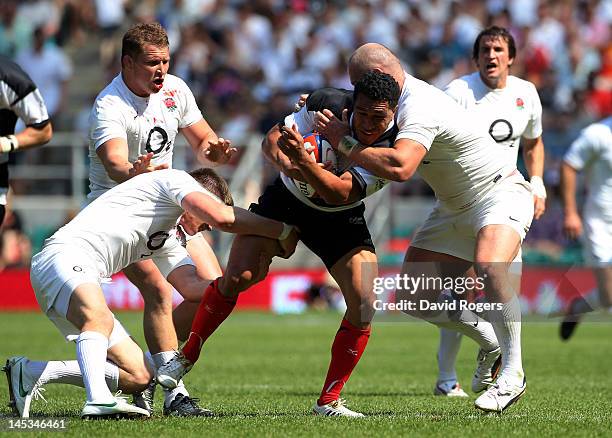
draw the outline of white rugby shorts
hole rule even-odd
[[[534,206],[533,195],[529,184],[518,172],[500,181],[485,195],[472,205],[462,210],[450,209],[438,201],[429,217],[417,232],[412,241],[410,246],[451,255],[473,263],[477,232],[485,226],[502,224],[510,226],[518,233],[522,242],[530,227],[534,212]],[[520,261],[520,251],[514,261]]]
[[[612,264],[612,221],[606,219],[601,215],[585,212],[583,223],[583,229],[584,255],[587,265],[593,267],[600,267]]]
[[[33,257],[30,276],[35,295],[41,309],[45,314],[68,340],[73,340],[80,332],[66,317],[71,295],[78,286],[86,283],[101,284],[100,274],[91,255],[75,245],[63,244],[52,244],[44,247],[42,251]]]

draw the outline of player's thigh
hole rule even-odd
[[[374,298],[373,287],[374,280],[378,275],[378,268],[376,255],[371,248],[364,247],[360,247],[352,250],[334,264],[330,269],[330,273],[340,288],[348,304],[353,301],[360,302],[363,300],[370,300]]]
[[[401,278],[428,279],[432,281],[423,281],[418,284],[421,290],[416,290],[416,294],[420,291],[424,292],[429,290],[433,291],[440,292],[440,281],[433,281],[437,279],[452,279],[469,275],[472,266],[472,262],[452,255],[414,246],[410,246],[406,253],[402,267],[401,274]]]
[[[233,242],[226,271],[220,282],[220,286],[221,290],[234,293],[238,293],[243,291],[252,285],[262,280],[267,275],[269,267],[273,257],[281,254],[281,250],[278,240],[252,235],[237,235]]]
[[[474,261],[478,264],[512,262],[519,253],[521,244],[530,227],[533,216],[533,196],[529,187],[522,177],[516,176],[502,182],[488,193],[471,209],[476,233],[476,243],[474,253]]]
[[[77,286],[72,292],[69,302],[66,314],[66,319],[72,323],[75,327],[81,331],[97,331],[109,337],[113,327],[113,315],[108,307],[102,290],[98,284],[90,283],[84,283]]]
[[[125,274],[129,281],[133,283],[140,291],[146,303],[154,302],[172,305],[172,288],[163,276],[155,264],[152,260],[143,260],[134,263],[123,269],[123,273]]]
[[[186,248],[196,267],[198,275],[204,279],[213,280],[223,275],[219,262],[211,247],[202,234],[198,232],[198,235],[188,240]]]

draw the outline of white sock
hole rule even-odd
[[[522,366],[521,341],[521,311],[519,297],[513,296],[511,300],[503,304],[501,310],[495,310],[489,311],[490,319],[500,344],[502,361],[500,375],[521,385],[523,384],[524,372]]]
[[[440,339],[438,353],[437,357],[438,361],[438,382],[457,382],[457,378],[455,366],[457,356],[461,344],[462,334],[452,330],[441,328],[440,331]]]
[[[68,384],[76,386],[84,387],[83,377],[77,360],[69,360],[67,361],[28,361],[28,372],[39,380],[41,384]],[[118,366],[111,362],[106,361],[104,368],[106,384],[112,393],[116,392],[118,388],[119,371]]]
[[[172,389],[163,388],[165,400],[164,402],[164,406],[169,406],[176,396],[176,395],[181,394],[188,396],[189,394],[181,378],[176,388]],[[175,356],[176,352],[174,351],[166,351],[158,353],[152,355],[148,352],[146,353],[150,355],[156,369],[167,362]]]
[[[104,367],[106,362],[108,345],[108,338],[99,332],[91,331],[85,331],[80,334],[76,342],[77,360],[82,374],[87,396],[87,402],[104,403],[111,403],[114,399],[106,383],[104,373]]]
[[[465,335],[472,339],[485,351],[489,352],[499,347],[499,344],[493,326],[487,321],[480,317],[475,313],[467,309],[461,309],[459,305],[459,300],[454,297],[450,292],[446,291],[440,295],[438,302],[456,303],[456,310],[453,311],[449,310],[443,314],[447,317],[437,318],[430,321],[441,328],[448,329]]]

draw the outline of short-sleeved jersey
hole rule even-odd
[[[202,115],[196,104],[193,94],[181,79],[172,75],[166,75],[162,89],[146,98],[135,95],[125,84],[120,73],[97,97],[90,114],[89,151],[90,165],[90,190],[89,199],[95,199],[117,183],[109,177],[102,162],[96,153],[97,148],[109,140],[115,138],[127,140],[129,162],[133,162],[141,155],[154,152],[151,165],[172,164],[173,149],[178,130],[190,126],[202,119]]]
[[[564,157],[564,162],[578,171],[584,170],[586,174],[586,183],[588,194],[585,210],[591,213],[600,215],[612,223],[612,116],[599,122],[590,125],[582,131],[580,135],[572,144]]]
[[[305,105],[301,110],[286,117],[284,123],[288,126],[296,124],[300,133],[305,134],[314,131],[314,114],[327,108],[340,118],[344,109],[349,109],[349,120],[352,125],[353,91],[333,88],[322,88],[309,95]],[[336,174],[340,175],[348,171],[353,175],[354,179],[361,187],[361,200],[383,188],[389,181],[374,175],[365,169],[356,165],[341,154],[337,154],[337,163]],[[339,206],[326,203],[322,198],[308,198],[298,188],[293,180],[281,172],[281,179],[289,191],[305,204],[316,209],[329,212],[349,209],[361,205],[361,201]],[[387,129],[371,146],[376,147],[389,147],[393,145],[397,131],[396,124],[392,121]]]
[[[181,203],[186,195],[193,192],[203,193],[220,202],[216,197],[202,187],[197,181],[184,171],[172,169],[167,169],[136,176],[106,192],[86,207],[70,222],[45,241],[45,246],[59,243],[76,245],[89,253],[94,254],[101,277],[107,277],[118,272],[134,262],[146,259],[153,259],[162,274],[166,276],[176,267],[186,263],[180,261],[188,258],[188,254],[173,234],[176,223],[183,211]]]
[[[503,154],[509,164],[516,164],[521,136],[532,140],[542,135],[542,106],[536,88],[532,83],[513,76],[508,76],[506,87],[498,89],[491,89],[481,80],[480,73],[476,72],[454,80],[447,85],[445,92],[449,95],[461,106],[468,110],[476,121],[499,146],[498,153]]]
[[[396,117],[399,130],[397,140],[405,138],[421,143],[428,151],[418,167],[418,172],[434,191],[438,200],[451,209],[463,209],[473,204],[500,180],[514,171],[516,165],[509,165],[499,152],[496,144],[489,136],[484,134],[477,120],[443,91],[406,73]]]
[[[49,122],[48,112],[39,90],[29,76],[15,63],[6,57],[0,55],[0,136],[14,134],[15,126],[18,119],[22,120],[26,126],[42,127]],[[5,196],[8,189],[8,154],[0,154],[0,204],[6,204]]]

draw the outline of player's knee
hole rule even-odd
[[[262,280],[268,274],[268,267],[252,267],[247,269],[228,269],[228,271],[221,282],[221,286],[222,290],[236,294],[237,294],[247,289],[254,284]]]
[[[98,330],[110,336],[114,325],[114,317],[111,311],[107,308],[102,308],[100,309],[87,309],[83,311],[83,326],[84,330],[92,330],[90,329]]]
[[[137,373],[133,376],[134,378],[134,383],[138,386],[140,390],[144,390],[152,380],[154,376],[152,374],[146,367],[142,367],[144,368],[139,369]]]

